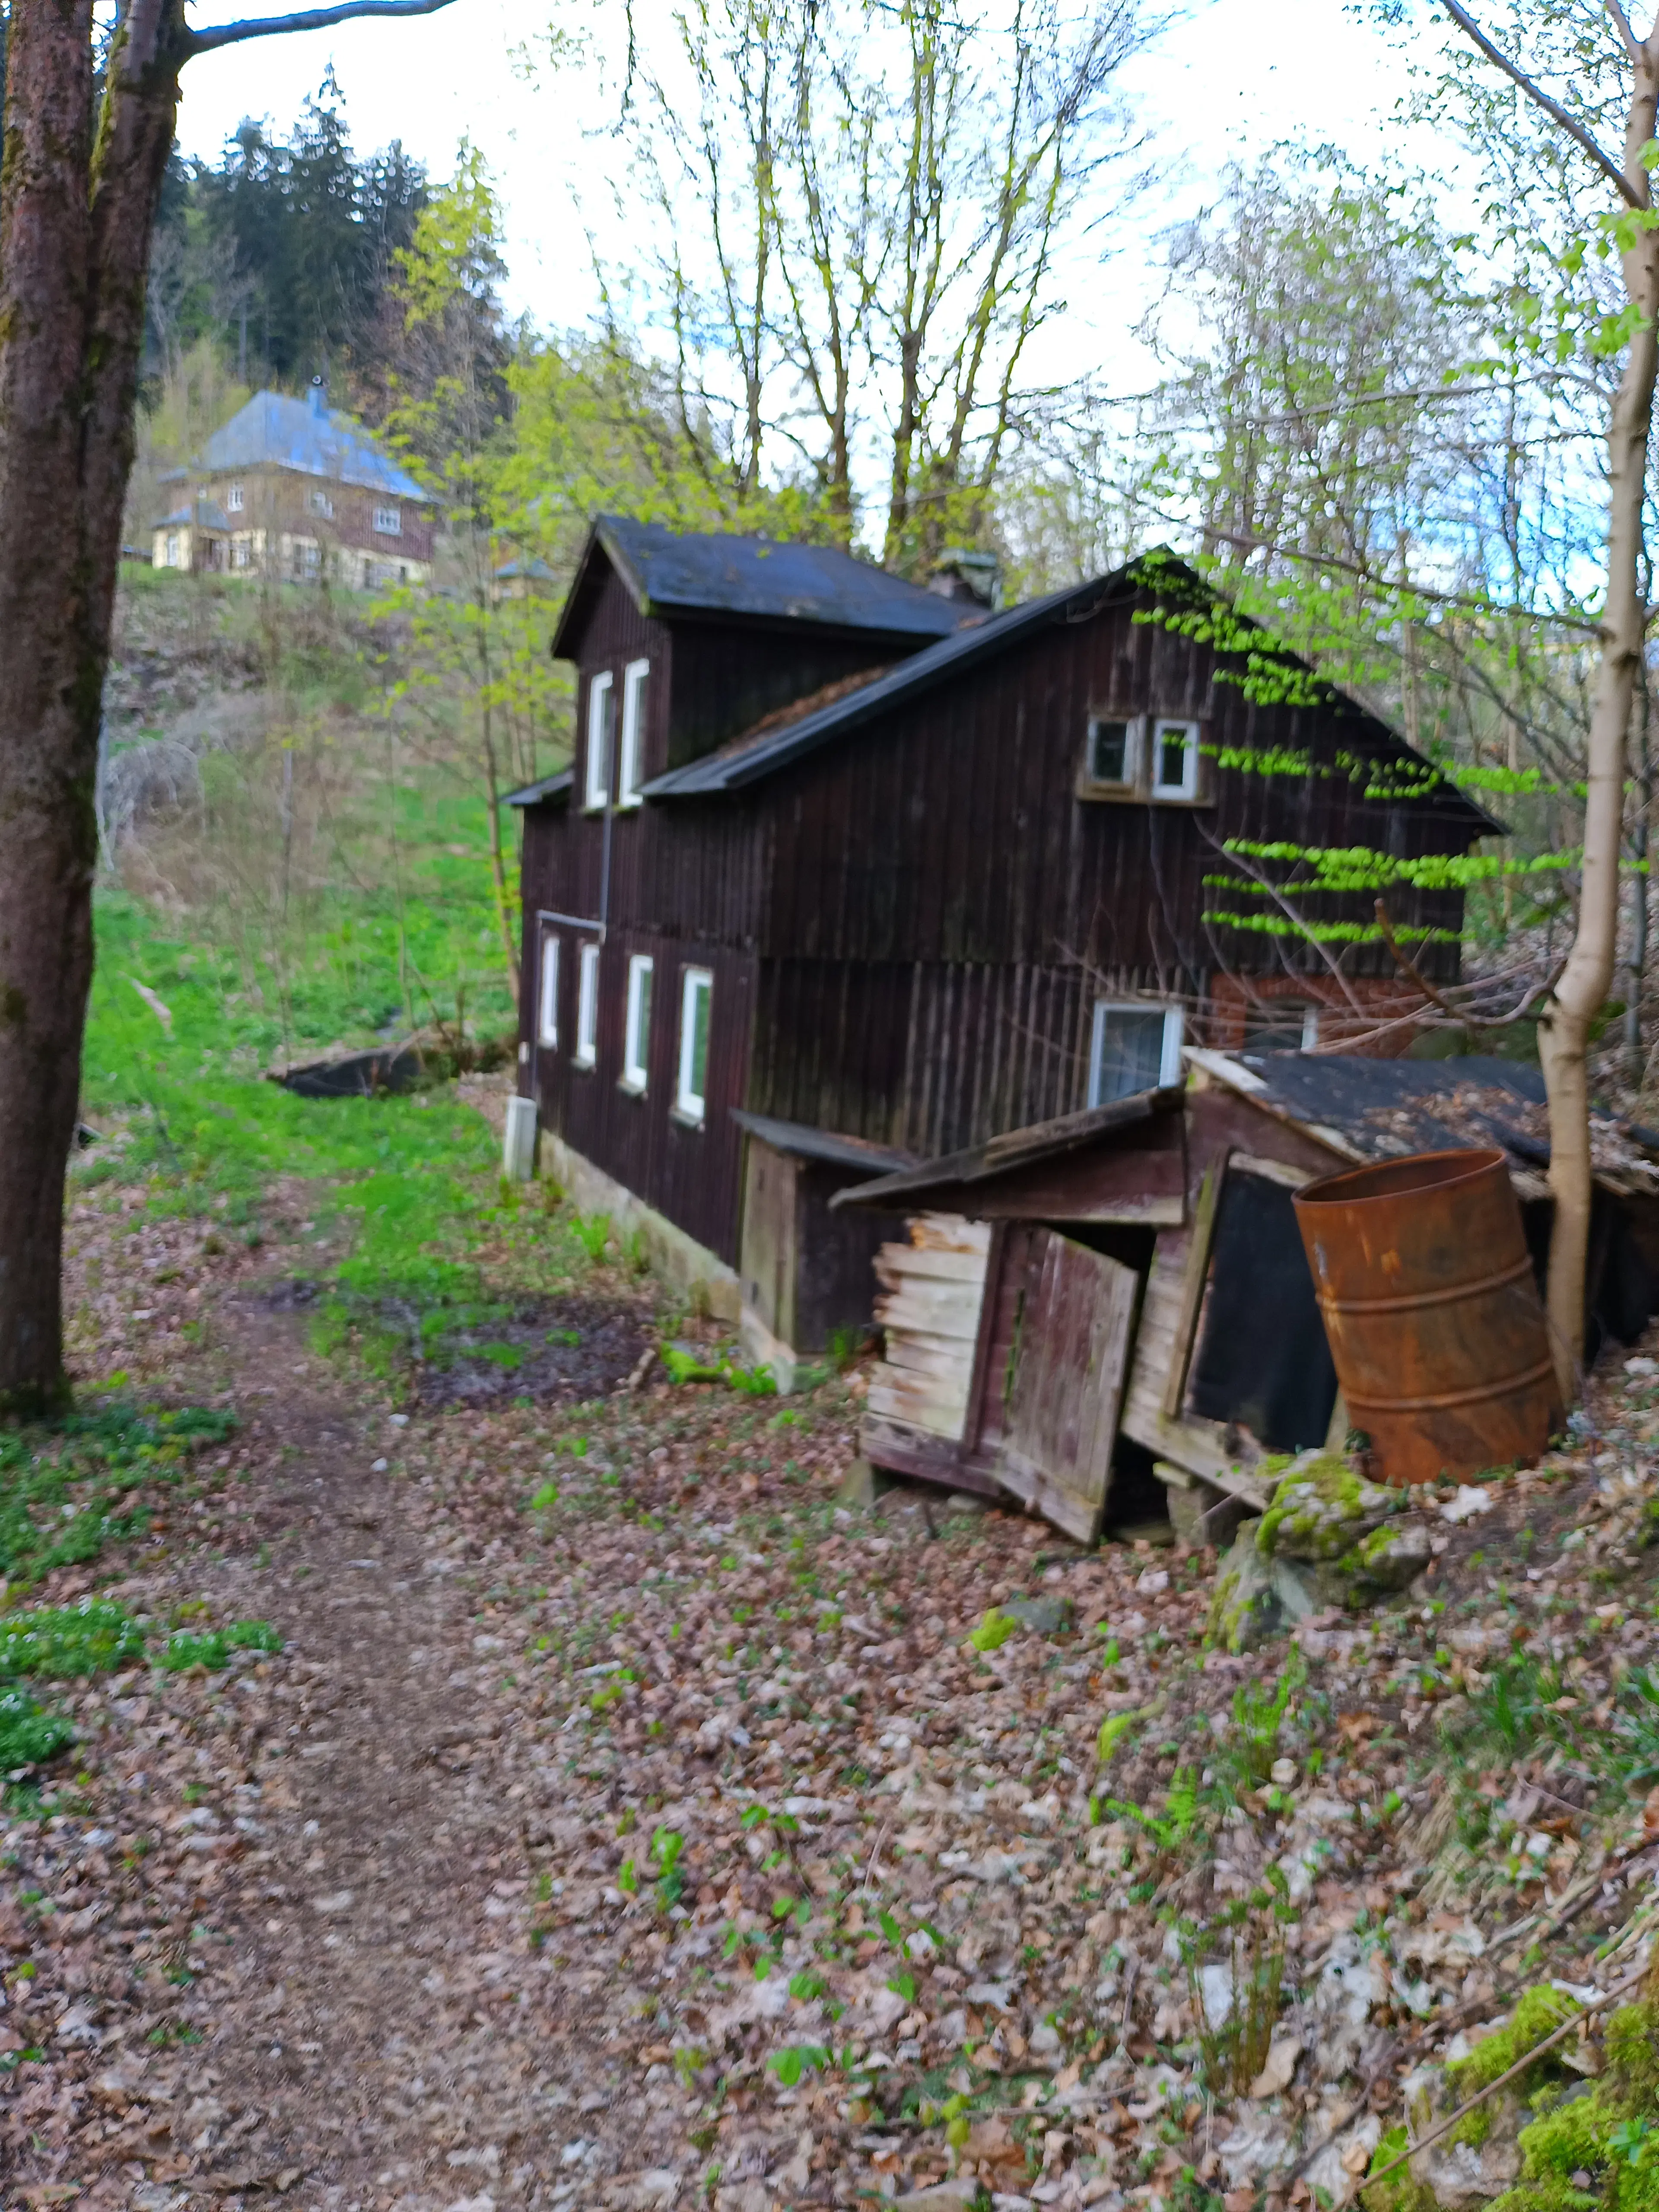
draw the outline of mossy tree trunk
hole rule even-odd
[[[180,69],[193,53],[274,33],[319,27],[350,16],[433,13],[449,0],[356,0],[300,15],[192,33],[181,0],[124,0],[98,83],[92,0],[12,0],[7,48],[0,186],[0,1413],[47,1411],[64,1401],[61,1278],[64,1177],[76,1127],[85,1016],[93,966],[91,898],[96,850],[94,792],[98,737],[128,480],[152,227],[175,125]]]

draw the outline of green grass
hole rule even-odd
[[[56,1608],[41,1607],[0,1617],[0,1677],[33,1676],[50,1680],[77,1679],[117,1669],[143,1655],[143,1630],[121,1607],[107,1601],[88,1599],[75,1606]]]
[[[181,1631],[173,1632],[158,1662],[165,1671],[179,1672],[198,1665],[216,1672],[228,1665],[232,1654],[239,1649],[276,1653],[283,1649],[282,1638],[267,1622],[244,1620],[228,1625],[225,1629],[198,1634]]]
[[[146,1529],[159,1492],[184,1481],[192,1452],[224,1440],[237,1425],[230,1414],[198,1408],[146,1413],[118,1402],[46,1425],[0,1432],[0,1573],[13,1587],[28,1587],[61,1566],[89,1564],[112,1541],[131,1540]]]

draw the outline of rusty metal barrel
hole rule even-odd
[[[1465,1475],[1509,1463],[1530,1463],[1542,1453],[1562,1414],[1544,1314],[1504,1155],[1496,1149],[1463,1149],[1410,1157],[1326,1176],[1296,1193],[1295,1207],[1351,1425],[1369,1434],[1380,1477],[1398,1486]]]

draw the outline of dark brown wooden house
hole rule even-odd
[[[520,1090],[538,1101],[555,1172],[589,1203],[641,1223],[684,1280],[701,1279],[716,1310],[744,1315],[757,1351],[817,1349],[836,1324],[868,1317],[872,1235],[827,1206],[836,1186],[1178,1079],[1183,1044],[1231,1045],[1399,1009],[1405,994],[1381,945],[1346,947],[1340,987],[1310,948],[1214,919],[1224,839],[1375,847],[1395,854],[1457,854],[1498,828],[1358,703],[1325,692],[1322,704],[1254,704],[1211,647],[1158,617],[1171,592],[1203,593],[1180,563],[1123,571],[1007,611],[905,583],[838,551],[602,520],[592,531],[554,643],[579,672],[574,768],[523,792],[524,1000]],[[1419,962],[1437,981],[1455,976],[1462,895],[1446,890],[1392,896],[1396,927],[1444,933],[1417,941]],[[812,1254],[812,1283],[778,1254]],[[1267,760],[1304,762],[1298,773],[1257,773]]]

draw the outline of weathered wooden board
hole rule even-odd
[[[884,1291],[876,1302],[876,1317],[886,1334],[886,1356],[872,1375],[867,1403],[871,1413],[959,1445],[964,1436],[991,1237],[988,1226],[931,1213],[909,1223],[910,1242],[883,1245],[876,1261],[876,1274]],[[879,1463],[896,1465],[890,1456]]]
[[[1018,1249],[1010,1239],[1004,1273],[1013,1268],[1023,1277],[1015,1291],[1018,1310],[1005,1386],[1005,1424],[996,1468],[1004,1486],[1079,1541],[1090,1546],[1099,1537],[1139,1288],[1135,1271],[1043,1227],[1032,1227]]]

